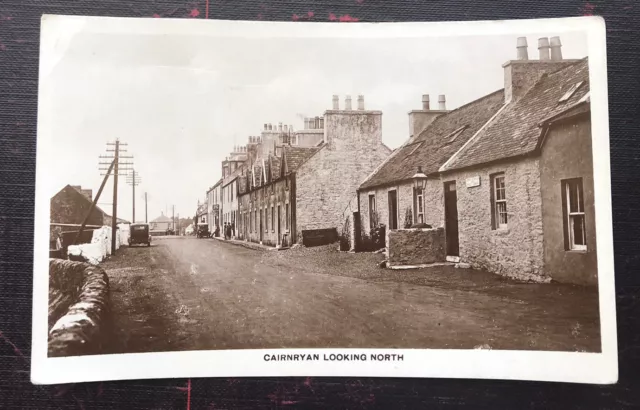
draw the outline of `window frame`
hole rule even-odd
[[[413,212],[413,223],[425,223],[424,208],[424,189],[414,187],[413,190],[414,195]],[[420,205],[422,208],[422,212],[419,212]]]
[[[583,178],[579,177],[575,178],[561,179],[561,191],[563,214],[563,228],[565,251],[582,252],[586,252],[588,249],[586,229],[586,213],[584,207],[584,191]],[[582,226],[582,245],[575,242],[575,230],[573,229],[576,219],[580,219]],[[576,197],[577,202],[576,207],[577,211],[571,211],[572,207],[571,189],[572,185],[576,187]]]
[[[374,227],[374,215],[376,211],[376,197],[375,193],[368,195],[369,200],[368,204],[369,216],[369,229],[373,229]]]
[[[490,174],[490,189],[491,193],[490,197],[491,201],[491,222],[492,230],[508,229],[508,202],[506,196],[506,178],[504,172]],[[498,199],[499,188],[496,183],[502,179],[502,198]],[[499,209],[499,205],[504,204],[504,213]],[[504,223],[500,223],[502,214],[504,214]]]

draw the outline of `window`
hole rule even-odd
[[[372,194],[370,195],[369,196],[369,228],[372,229],[375,225],[376,227],[376,219],[377,219],[375,215],[376,211],[376,207],[375,196],[376,195]]]
[[[275,230],[275,218],[274,207],[272,204],[271,209],[271,227],[273,233]]]
[[[414,188],[414,223],[424,223],[424,209],[423,190],[419,188]]]
[[[289,203],[286,203],[285,207],[285,211],[286,215],[285,216],[286,220],[285,222],[285,226],[288,231],[289,227],[289,214],[290,210],[289,207]]]
[[[491,176],[491,190],[492,212],[492,228],[495,229],[506,228],[508,219],[505,183],[505,177],[503,172],[499,174],[495,174]]]
[[[268,210],[266,207],[264,210],[264,226],[265,232],[268,232],[268,226],[269,222],[268,219]]]
[[[233,201],[234,197],[234,185],[231,185],[230,189],[231,201]]]
[[[565,250],[576,250],[587,251],[585,225],[585,218],[583,196],[583,189],[582,178],[575,178],[573,179],[561,180],[564,224]]]
[[[559,103],[565,102],[569,100],[577,90],[581,87],[584,82],[582,81],[581,81],[571,86],[571,88],[559,99]]]

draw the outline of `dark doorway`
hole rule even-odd
[[[389,224],[388,229],[397,229],[397,223],[398,219],[397,214],[397,192],[394,190],[388,192],[388,199],[389,207],[388,205],[389,215]]]
[[[264,242],[263,241],[263,220],[264,222],[263,214],[267,215],[266,214],[266,208],[263,212],[262,208],[260,211],[260,220],[259,233],[260,243]]]
[[[279,204],[277,207],[277,243],[280,244],[281,242],[281,207]]]
[[[457,205],[456,181],[444,183],[445,211],[445,231],[447,256],[459,256],[458,218]]]

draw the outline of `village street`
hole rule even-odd
[[[599,330],[595,289],[553,284],[538,285],[518,283],[483,272],[445,267],[406,271],[393,271],[376,267],[384,255],[340,253],[332,247],[301,248],[284,251],[259,251],[216,240],[178,237],[155,240],[151,247],[126,247],[103,264],[111,283],[115,339],[109,348],[113,352],[143,352],[211,349],[305,347],[472,348],[487,345],[495,349],[542,349],[546,350],[599,351]]]

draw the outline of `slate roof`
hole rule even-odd
[[[315,147],[306,147],[288,146],[284,146],[283,154],[285,155],[286,172],[290,173],[295,171],[298,168],[305,162],[323,148],[323,146]]]
[[[439,168],[473,136],[489,119],[493,117],[504,104],[504,90],[499,90],[462,106],[438,117],[424,130],[413,139],[408,140],[404,145],[394,151],[388,159],[361,184],[360,189],[370,188],[395,182],[409,180],[417,172],[418,166],[422,167],[423,172],[428,175],[438,172]]]
[[[518,156],[529,154],[536,150],[541,133],[540,123],[547,118],[560,113],[579,102],[589,90],[588,62],[586,58],[560,70],[543,76],[525,95],[518,100],[507,105],[503,111],[441,169],[443,171],[453,170]],[[570,96],[566,101],[560,102],[561,97],[566,96],[577,83],[582,83]]]
[[[280,177],[281,169],[281,159],[278,157],[271,155],[269,156],[271,175],[272,180],[276,180]]]

